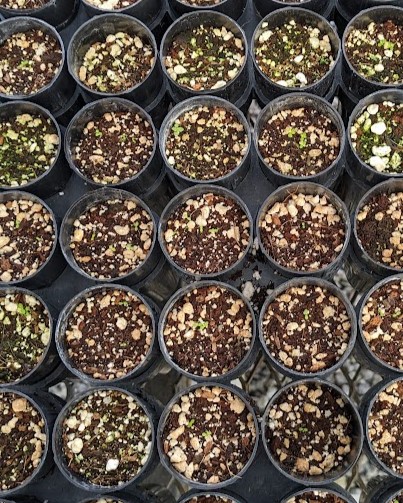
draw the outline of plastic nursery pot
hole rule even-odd
[[[145,499],[149,496],[137,496],[129,495],[131,496],[122,495],[122,497],[119,493],[115,493],[112,495],[107,494],[101,495],[95,495],[91,497],[81,500],[77,503],[107,503],[111,501],[118,503],[146,503],[147,501],[154,502],[150,500]]]
[[[297,379],[315,377],[323,377],[334,372],[342,366],[350,355],[354,348],[357,334],[357,328],[356,317],[354,309],[350,302],[341,290],[333,284],[320,278],[311,278],[295,278],[284,283],[271,292],[264,303],[259,316],[258,326],[260,342],[263,348],[265,356],[271,365],[282,374],[293,379]],[[270,351],[266,341],[263,326],[266,314],[270,304],[271,304],[289,289],[301,287],[305,285],[325,289],[330,295],[338,298],[343,305],[349,319],[350,325],[348,342],[345,351],[336,362],[334,365],[314,372],[302,372],[284,364],[280,359],[275,357]],[[320,345],[320,351],[323,353],[327,351],[327,348]],[[329,333],[329,337],[335,338],[335,334]],[[312,345],[316,342],[312,341]]]
[[[70,101],[75,91],[75,86],[71,78],[68,73],[65,61],[66,57],[63,42],[55,28],[43,21],[34,18],[24,17],[13,18],[7,19],[0,23],[0,46],[11,36],[17,33],[26,32],[32,30],[40,30],[52,37],[58,42],[61,50],[61,58],[60,65],[57,72],[49,83],[36,92],[28,95],[11,94],[7,94],[0,92],[0,101],[13,101],[28,100],[44,107],[53,114],[57,114],[60,110],[64,109],[65,105]]]
[[[22,278],[14,280],[12,278],[8,281],[4,281],[0,282],[0,286],[12,287],[16,286],[21,287],[25,287],[31,289],[35,289],[50,285],[62,272],[66,265],[61,252],[58,242],[58,229],[55,216],[50,207],[39,198],[27,192],[19,191],[8,191],[0,193],[0,205],[13,201],[27,200],[39,204],[44,208],[46,212],[50,214],[54,232],[53,244],[48,256],[41,266],[34,272]]]
[[[158,238],[162,251],[168,262],[179,274],[184,280],[202,280],[217,279],[224,280],[230,277],[235,273],[242,269],[249,251],[253,242],[253,233],[252,218],[248,208],[241,198],[231,191],[223,187],[215,185],[199,185],[185,190],[176,195],[166,207],[161,216],[158,227]],[[241,257],[229,267],[212,273],[205,273],[191,272],[179,265],[177,263],[168,252],[164,236],[168,222],[175,211],[189,199],[193,199],[198,196],[202,196],[208,193],[228,198],[238,206],[242,211],[249,223],[249,241],[243,252]]]
[[[201,13],[206,10],[220,12],[230,17],[235,20],[239,19],[244,11],[246,4],[246,0],[220,0],[216,3],[207,5],[208,4],[201,5],[196,2],[192,2],[192,0],[168,0],[168,4],[174,17],[177,18],[187,13],[194,12],[199,12]]]
[[[112,8],[107,6],[101,7],[96,1],[86,0],[81,0],[85,10],[90,17],[101,15],[109,12],[129,15],[134,17],[149,26],[153,23],[160,13],[163,8],[164,2],[157,0],[138,0],[127,6],[119,9]]]
[[[89,185],[97,188],[109,186],[128,190],[140,196],[149,190],[158,179],[161,173],[162,166],[161,157],[157,146],[158,140],[157,133],[151,118],[140,106],[128,100],[120,98],[105,98],[86,105],[82,110],[77,113],[70,123],[66,131],[65,140],[65,151],[67,160],[72,170]],[[139,115],[142,119],[149,123],[153,132],[154,142],[150,158],[137,174],[127,179],[114,184],[103,184],[99,182],[95,182],[91,177],[86,175],[77,165],[75,151],[79,142],[83,136],[83,130],[90,121],[101,119],[107,112],[112,113],[126,112]],[[128,130],[128,136],[132,136],[132,132]],[[125,133],[120,131],[119,134]]]
[[[105,388],[92,388],[76,396],[62,409],[55,422],[52,438],[52,447],[54,456],[54,460],[57,466],[66,480],[83,490],[104,495],[105,493],[124,490],[142,481],[148,475],[155,465],[156,459],[155,439],[156,423],[155,413],[149,404],[136,394],[126,389],[110,385]],[[118,485],[106,485],[93,483],[86,479],[78,473],[74,473],[71,469],[65,453],[63,451],[63,424],[70,413],[79,403],[89,399],[90,395],[97,394],[103,392],[120,392],[134,399],[140,410],[144,413],[147,418],[151,432],[150,445],[150,450],[147,459],[136,475]]]
[[[210,10],[205,10],[201,12],[192,12],[184,15],[175,21],[167,30],[161,42],[160,51],[161,66],[169,84],[170,92],[174,102],[177,103],[191,97],[203,95],[211,95],[221,97],[235,104],[244,94],[250,80],[249,69],[247,61],[248,47],[245,33],[235,21],[222,13]],[[184,31],[191,30],[201,25],[220,28],[224,27],[233,33],[236,37],[241,39],[243,43],[245,57],[237,75],[223,86],[218,89],[208,89],[197,91],[181,85],[171,78],[165,66],[165,61],[169,50],[174,40],[181,35]]]
[[[7,121],[23,114],[28,114],[34,117],[40,116],[44,120],[50,122],[59,139],[59,143],[55,152],[53,161],[49,167],[39,176],[25,183],[18,185],[0,185],[0,191],[21,188],[43,198],[48,197],[60,191],[65,185],[70,176],[70,172],[64,154],[62,146],[62,134],[59,125],[51,114],[44,108],[34,103],[23,101],[17,101],[13,102],[8,102],[0,104],[0,122]]]
[[[161,255],[157,242],[157,223],[153,214],[144,202],[136,196],[126,191],[109,188],[93,191],[85,195],[72,205],[65,215],[61,226],[60,235],[60,245],[65,258],[72,269],[89,280],[93,282],[114,283],[118,282],[127,285],[132,285],[139,282],[152,272],[158,263]],[[75,227],[74,222],[82,215],[98,204],[114,199],[128,201],[133,201],[136,205],[147,213],[152,223],[152,239],[151,245],[145,258],[141,263],[132,270],[125,274],[108,278],[100,278],[91,275],[86,272],[78,265],[70,248]]]
[[[294,93],[279,97],[270,102],[260,113],[255,126],[253,137],[254,146],[258,156],[260,166],[264,174],[270,182],[276,186],[298,181],[305,181],[314,182],[325,186],[331,188],[335,185],[343,170],[345,161],[345,129],[341,118],[337,111],[323,98],[307,93]],[[316,174],[305,176],[285,175],[266,162],[259,147],[259,141],[262,131],[270,119],[275,115],[284,110],[292,110],[298,108],[306,108],[315,110],[325,117],[331,120],[332,125],[337,129],[337,133],[339,140],[339,153],[333,162],[325,169]]]
[[[343,53],[341,69],[341,74],[344,85],[354,96],[361,99],[374,92],[381,90],[390,90],[394,88],[399,88],[403,89],[403,82],[398,83],[386,84],[374,81],[364,77],[356,70],[349,60],[346,48],[347,40],[351,32],[355,29],[361,29],[366,28],[371,22],[382,23],[391,20],[401,25],[403,24],[403,9],[401,8],[386,5],[366,10],[360,13],[350,21],[344,33],[342,41],[342,49]]]
[[[266,16],[258,25],[253,33],[251,47],[251,56],[253,63],[257,94],[261,96],[261,101],[268,102],[277,97],[288,93],[302,91],[321,96],[326,96],[333,84],[341,55],[341,42],[336,32],[325,18],[315,12],[300,8],[294,7],[290,7],[277,10]],[[311,84],[301,87],[288,87],[280,85],[266,75],[261,69],[256,59],[255,51],[257,42],[264,31],[281,27],[292,19],[297,22],[311,25],[319,28],[321,32],[329,37],[334,61],[333,65],[322,78]]]
[[[226,501],[229,501],[229,503],[246,503],[244,499],[237,495],[233,493],[228,491],[224,491],[220,490],[219,492],[215,491],[201,492],[192,490],[186,493],[179,499],[178,503],[193,503],[193,498],[206,497],[210,496],[214,496],[221,500],[221,498]]]
[[[337,386],[329,382],[322,379],[313,378],[300,380],[290,383],[278,391],[270,400],[266,408],[263,416],[261,428],[263,444],[267,455],[270,461],[279,472],[290,480],[309,487],[318,487],[327,485],[335,481],[343,476],[350,471],[357,461],[361,453],[363,441],[363,428],[358,410],[348,396]],[[280,403],[280,400],[288,394],[291,388],[305,385],[317,385],[332,390],[342,399],[348,408],[351,416],[349,424],[352,424],[353,431],[351,435],[351,449],[347,454],[342,465],[338,468],[317,475],[313,474],[305,476],[292,473],[286,469],[284,464],[280,463],[274,456],[268,445],[268,441],[266,437],[266,433],[268,426],[268,415],[273,406]],[[303,454],[302,459],[306,459],[307,454]],[[289,415],[292,411],[282,415]],[[301,428],[302,432],[308,428]],[[321,409],[321,413],[325,412]],[[270,421],[274,420],[270,418]]]
[[[12,500],[7,499],[0,499],[0,503],[41,503],[38,499],[32,496],[18,496],[14,497],[14,495]]]
[[[332,279],[334,275],[342,266],[348,250],[351,232],[350,216],[344,203],[336,194],[324,186],[309,182],[297,182],[280,187],[271,194],[265,201],[259,210],[256,221],[256,234],[259,246],[265,257],[269,265],[279,274],[285,278],[303,277],[304,276],[321,277],[325,279]],[[304,195],[313,195],[326,196],[328,203],[332,205],[336,210],[344,224],[344,243],[342,249],[331,263],[319,269],[311,270],[299,270],[283,266],[270,255],[263,244],[262,237],[262,232],[260,226],[264,218],[267,211],[277,203],[282,203],[286,198],[295,193],[300,193]]]
[[[126,98],[131,100],[146,108],[153,102],[158,95],[161,88],[161,82],[162,78],[160,64],[157,57],[158,53],[157,47],[154,36],[148,28],[140,21],[128,15],[111,13],[94,17],[82,25],[75,33],[70,42],[67,53],[67,64],[70,73],[82,90],[85,98],[89,101],[112,96]],[[83,61],[84,56],[92,45],[97,42],[103,42],[109,35],[113,35],[119,32],[127,33],[131,36],[137,36],[146,40],[153,47],[154,59],[151,69],[145,78],[133,87],[115,93],[109,92],[104,92],[90,88],[81,81],[79,77],[79,71]]]
[[[282,499],[280,503],[289,503],[296,501],[292,498],[299,498],[307,497],[308,493],[312,492],[316,495],[317,494],[321,494],[332,495],[335,499],[340,497],[340,503],[356,503],[356,500],[346,491],[340,487],[333,483],[330,487],[322,487],[319,489],[316,487],[309,487],[293,492],[283,499]]]
[[[198,96],[186,100],[178,104],[168,113],[161,127],[159,137],[159,146],[163,161],[176,185],[181,191],[191,186],[205,183],[221,185],[229,189],[234,190],[244,179],[250,168],[251,156],[251,137],[249,124],[242,112],[235,106],[231,103],[223,99],[213,96]],[[167,139],[176,120],[182,116],[187,112],[204,106],[224,108],[234,115],[239,122],[243,126],[247,140],[247,147],[246,151],[237,167],[227,174],[221,177],[204,180],[189,177],[183,174],[173,166],[169,161],[166,152],[166,147]]]
[[[263,17],[274,11],[284,8],[294,7],[297,5],[301,8],[313,11],[327,18],[331,13],[333,9],[333,0],[324,1],[322,0],[298,0],[297,4],[295,0],[252,0],[257,10],[261,17]]]
[[[158,426],[157,435],[157,445],[160,461],[163,467],[179,481],[191,489],[202,491],[216,491],[229,486],[239,480],[245,474],[252,464],[257,454],[259,441],[258,440],[259,425],[257,416],[251,403],[251,399],[241,390],[235,386],[221,383],[210,383],[206,385],[200,384],[195,385],[181,391],[174,396],[166,406],[161,415]],[[216,387],[220,388],[233,394],[244,406],[252,417],[256,436],[253,449],[249,459],[238,473],[233,475],[229,478],[220,482],[199,482],[189,478],[175,469],[164,449],[164,443],[163,436],[166,425],[173,407],[181,401],[181,397],[195,391],[200,388],[214,388]],[[203,425],[208,428],[207,420]],[[207,434],[212,432],[206,431]]]
[[[403,485],[402,481],[398,481],[394,478],[390,477],[387,477],[380,480],[375,480],[373,486],[367,493],[364,498],[363,503],[396,503],[398,497],[402,495],[403,491]],[[371,486],[371,480],[369,486]]]
[[[402,5],[400,0],[356,0],[353,2],[350,0],[336,0],[336,6],[337,10],[347,23],[355,16],[364,10],[375,7],[379,7],[386,8],[390,6],[394,6],[398,7]]]
[[[192,283],[180,289],[169,299],[161,313],[158,330],[158,336],[160,348],[163,356],[168,364],[178,372],[191,380],[198,382],[229,382],[237,378],[242,374],[250,367],[256,356],[256,322],[253,310],[249,302],[243,294],[233,287],[227,284],[216,281],[203,281]],[[168,315],[179,301],[183,300],[186,295],[197,289],[205,288],[206,287],[214,287],[224,289],[243,302],[246,307],[248,313],[251,317],[251,336],[250,347],[245,353],[243,357],[235,367],[225,373],[218,375],[215,373],[212,375],[202,375],[187,371],[178,364],[169,353],[169,349],[167,346],[164,333],[166,327]],[[205,356],[207,353],[207,347],[205,347]]]

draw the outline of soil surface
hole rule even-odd
[[[347,503],[345,499],[338,496],[330,493],[324,490],[316,490],[312,491],[307,491],[297,496],[291,498],[285,503]]]

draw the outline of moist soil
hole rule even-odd
[[[31,95],[36,93],[49,84],[55,77],[59,70],[62,59],[62,50],[58,41],[54,36],[39,29],[32,29],[25,32],[14,33],[0,45],[0,92],[9,95]]]
[[[184,31],[175,37],[168,50],[164,62],[170,77],[180,85],[196,91],[220,89],[237,76],[245,61],[245,52],[244,41],[229,30],[224,27],[216,27],[201,24],[200,26]]]
[[[403,228],[403,221],[402,217],[403,205],[403,192],[387,194],[382,193],[372,197],[363,206],[358,213],[356,224],[358,238],[361,245],[365,251],[373,260],[382,264],[399,270],[403,269],[403,242],[402,238]]]
[[[93,6],[106,11],[110,11],[124,9],[133,5],[137,3],[140,0],[87,0],[88,3]]]
[[[39,9],[51,1],[49,0],[2,0],[2,7],[8,9],[18,10],[22,10]]]
[[[268,351],[279,363],[289,369],[304,373],[313,373],[323,371],[334,366],[344,354],[347,349],[351,331],[351,323],[345,306],[341,299],[325,288],[315,285],[302,284],[287,289],[272,301],[267,307],[264,317],[262,328]]]
[[[242,161],[247,151],[248,139],[244,126],[233,112],[223,107],[206,105],[193,108],[185,112],[175,120],[166,139],[165,152],[169,165],[188,178],[199,180],[213,180],[227,175],[236,169]]]
[[[16,382],[31,372],[41,361],[50,340],[50,323],[49,314],[43,304],[33,296],[16,291],[15,293],[9,293],[3,292],[0,296],[0,329],[2,336],[0,343],[0,384]]]
[[[115,499],[102,497],[102,498],[91,500],[87,502],[87,501],[84,503],[122,503],[122,500]]]
[[[362,334],[370,350],[382,361],[398,370],[403,371],[403,281],[394,280],[379,288],[372,294],[363,307],[361,320],[362,326]]]
[[[329,473],[329,476],[342,470],[347,464],[353,441],[353,416],[349,406],[336,390],[319,383],[309,382],[294,385],[281,394],[276,401],[267,412],[266,423],[266,438],[270,452],[275,460],[286,471],[294,475],[307,479]]]
[[[0,237],[0,281],[6,283],[12,281],[21,280],[35,273],[46,261],[49,257],[55,240],[55,229],[51,214],[42,204],[28,200],[20,199],[0,203],[0,227],[2,231]]]
[[[282,174],[303,177],[315,175],[325,170],[337,159],[340,149],[340,140],[337,128],[329,117],[310,107],[286,109],[270,117],[262,129],[258,142],[260,152],[266,164]]]
[[[231,391],[218,387],[203,386],[187,394],[183,395],[173,407],[167,418],[162,435],[164,452],[174,469],[190,480],[206,484],[215,484],[236,477],[248,462],[252,455],[256,439],[256,433],[253,417],[243,401]]]
[[[153,129],[150,123],[138,113],[128,112],[107,112],[101,117],[88,122],[82,132],[77,144],[73,149],[74,161],[77,167],[84,176],[97,183],[104,184],[117,184],[133,177],[139,173],[149,162],[153,152],[155,141]]]
[[[329,37],[325,32],[321,32],[316,26],[299,22],[292,18],[279,26],[271,29],[266,21],[262,25],[262,30],[258,38],[255,42],[255,56],[257,64],[263,73],[271,80],[282,86],[299,88],[311,85],[320,80],[335,64]]]
[[[18,394],[7,392],[0,392],[0,408],[1,412],[0,423],[0,447],[1,451],[0,464],[0,487],[2,491],[7,491],[17,487],[31,477],[42,461],[46,443],[45,422],[41,413],[25,398]]]
[[[189,5],[197,7],[212,6],[217,5],[225,1],[226,0],[180,0],[181,2],[186,4]]]
[[[186,502],[187,503],[234,503],[234,500],[229,498],[225,497],[210,495],[201,495],[193,497],[191,499]]]
[[[237,367],[245,357],[251,346],[253,332],[252,315],[244,301],[230,290],[216,286],[206,286],[193,289],[176,301],[169,311],[162,329],[165,343],[170,358],[182,369],[194,375],[207,377],[220,376],[225,374]]]
[[[262,243],[267,253],[280,265],[288,269],[303,271],[316,271],[326,267],[336,260],[344,245],[345,239],[345,224],[335,208],[326,195],[312,195],[294,192],[289,194],[283,201],[276,203],[267,210],[259,224]]]
[[[164,234],[165,245],[170,256],[177,265],[190,273],[203,274],[211,274],[226,270],[232,266],[243,257],[249,242],[250,232],[250,226],[248,218],[241,207],[232,199],[227,196],[211,193],[207,193],[192,197],[173,211],[167,222]]]
[[[347,503],[345,499],[338,496],[330,493],[324,490],[316,490],[312,491],[307,491],[297,496],[291,498],[285,503]]]
[[[18,187],[34,180],[47,171],[54,163],[60,140],[52,120],[39,114],[31,114],[26,113],[14,116],[6,120],[0,121],[0,162],[2,169],[0,175],[0,185],[12,187]]]
[[[350,63],[357,72],[366,79],[384,84],[395,85],[403,82],[403,25],[400,25],[391,20],[378,23],[372,22],[362,29],[352,28],[346,40],[345,47],[347,57]]]
[[[88,483],[99,486],[116,487],[129,481],[138,475],[149,458],[151,446],[151,425],[146,413],[133,397],[123,391],[111,390],[100,390],[93,392],[74,406],[66,416],[62,424],[61,440],[63,460],[73,474]]]
[[[81,372],[95,379],[107,380],[125,377],[143,362],[149,352],[153,334],[152,322],[149,310],[146,305],[133,294],[121,289],[103,289],[97,290],[79,301],[66,321],[66,327],[64,335],[64,341],[71,364]]]
[[[93,277],[100,279],[108,279],[123,276],[128,274],[140,266],[147,257],[151,248],[153,235],[153,224],[150,214],[133,200],[115,199],[96,203],[74,221],[74,230],[71,236],[70,248],[77,264],[84,272]]]

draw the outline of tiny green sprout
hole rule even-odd
[[[42,238],[38,236],[36,236],[35,239],[39,242],[41,242]]]
[[[200,234],[203,233],[204,227],[203,226],[199,226],[199,230]]]
[[[289,129],[287,134],[288,138],[292,138],[294,137],[296,133],[296,129],[291,127],[290,129]]]
[[[140,223],[140,222],[141,221],[137,220],[133,223],[133,227],[135,231],[137,231],[139,227]]]
[[[128,301],[120,301],[119,304],[120,305],[127,307],[129,305]]]
[[[91,241],[94,241],[96,238],[96,232],[94,231],[91,235]]]
[[[382,38],[384,39],[380,39],[378,42],[378,46],[380,47],[383,47],[385,45],[386,39]]]
[[[184,211],[183,215],[184,221],[185,219],[188,223],[191,219],[191,218],[186,211],[185,213]]]
[[[116,249],[114,246],[110,245],[109,248],[113,253],[114,251],[115,253]]]
[[[306,229],[307,225],[306,222],[302,222],[301,224],[301,228],[303,229]]]
[[[96,137],[102,137],[102,132],[98,129],[96,129],[95,134]]]
[[[299,148],[302,149],[306,147],[307,143],[307,135],[304,131],[302,134],[301,132],[299,143]]]
[[[306,320],[308,320],[310,315],[310,311],[307,309],[306,308],[303,312],[304,318]]]
[[[386,316],[385,315],[385,310],[383,308],[379,308],[378,310],[378,314],[382,317]]]
[[[22,60],[19,65],[19,68],[28,68],[30,65],[31,64],[29,60]]]
[[[18,229],[20,227],[21,221],[20,222],[17,218],[15,221],[15,228]]]
[[[119,136],[119,141],[123,143],[124,142],[127,140],[127,134],[124,133]]]
[[[183,133],[184,129],[178,122],[175,122],[173,126],[172,125],[172,130],[175,136],[179,136],[182,131]]]
[[[133,250],[134,249],[134,245],[129,243],[129,244],[126,245],[126,249],[131,250]]]
[[[209,228],[209,233],[213,234],[214,235],[218,233],[219,229],[220,228],[211,228],[210,230]]]
[[[306,433],[308,432],[308,428],[304,427],[300,427],[299,430],[301,433]]]
[[[30,309],[28,306],[24,306],[22,303],[18,303],[17,306],[17,310],[18,314],[23,315],[21,316],[27,317],[30,313]]]
[[[189,428],[192,428],[195,422],[195,419],[191,419],[187,424],[188,429]]]
[[[191,38],[190,43],[192,47],[195,47],[196,45],[196,38],[192,37],[194,38]]]
[[[207,430],[202,433],[202,437],[206,439],[212,436],[212,432],[209,430]]]
[[[205,321],[201,319],[200,318],[198,322],[193,322],[193,325],[195,329],[201,330],[205,330],[208,326],[208,321]]]
[[[401,315],[401,311],[400,308],[396,308],[392,315],[392,316],[394,319],[399,317]]]

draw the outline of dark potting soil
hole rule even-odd
[[[316,490],[312,491],[307,491],[297,496],[291,498],[285,503],[347,503],[345,499],[338,496],[330,493],[324,490]]]
[[[200,7],[207,6],[213,6],[223,2],[225,0],[179,0],[182,2],[189,5],[194,6]]]
[[[186,503],[233,503],[234,501],[233,499],[225,497],[210,495],[201,495],[193,497]]]
[[[87,0],[88,3],[98,8],[106,11],[110,11],[123,9],[131,6],[137,3],[140,0]]]
[[[101,498],[88,501],[88,503],[122,503],[122,500],[118,499],[114,499],[107,497],[103,497]]]
[[[49,0],[1,0],[1,7],[8,9],[18,10],[22,10],[39,9],[51,1]]]

